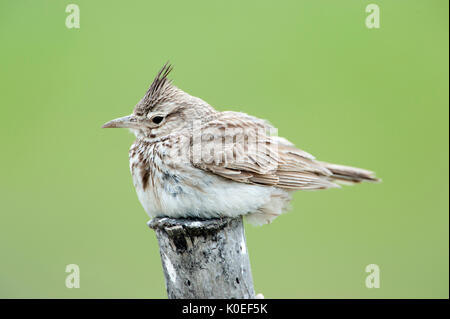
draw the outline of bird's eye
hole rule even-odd
[[[152,118],[152,122],[156,124],[159,124],[163,121],[164,117],[160,116],[156,116]]]

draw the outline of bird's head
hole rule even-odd
[[[102,128],[129,128],[138,138],[151,139],[155,139],[192,126],[194,121],[203,119],[206,116],[216,112],[211,106],[199,98],[190,95],[174,86],[167,77],[172,70],[172,66],[166,63],[158,73],[144,96],[135,107],[132,114],[127,116],[115,119],[104,124]]]

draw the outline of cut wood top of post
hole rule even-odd
[[[178,219],[166,217],[155,217],[147,223],[149,227],[155,230],[159,229],[164,230],[171,235],[175,235],[180,233],[184,233],[193,236],[205,235],[207,233],[214,233],[224,228],[228,225],[234,221],[238,222],[241,221],[241,217],[235,218],[226,217],[222,218],[201,220],[203,219],[188,219],[180,218]]]

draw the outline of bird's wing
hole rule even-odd
[[[312,155],[297,148],[286,139],[270,135],[268,131],[273,127],[266,122],[243,113],[231,112],[222,112],[215,118],[205,123],[193,131],[193,141],[191,162],[196,167],[237,182],[268,185],[289,189],[316,189],[334,187],[338,186],[329,180],[331,172],[320,163],[316,161]]]

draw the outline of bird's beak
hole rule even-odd
[[[101,127],[103,128],[138,128],[142,126],[139,119],[137,118],[133,115],[128,115],[130,116],[126,116],[112,120],[106,123]]]

